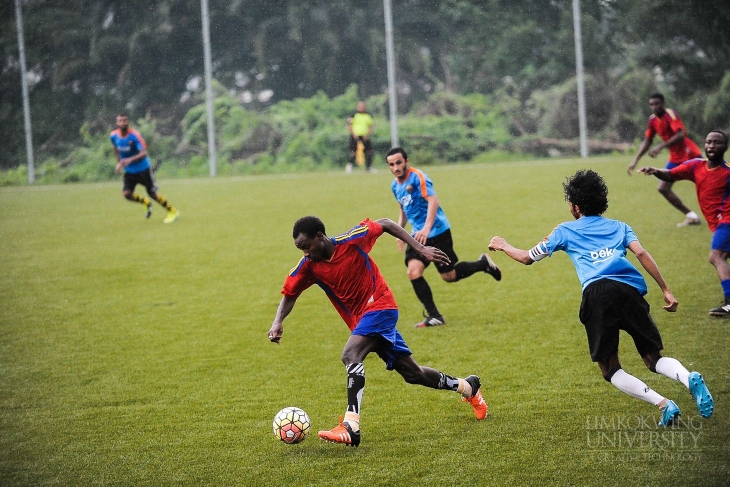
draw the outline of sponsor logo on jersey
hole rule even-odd
[[[593,261],[593,265],[610,260],[613,256],[615,251],[614,249],[604,248],[605,249],[595,250],[590,252],[590,256]]]

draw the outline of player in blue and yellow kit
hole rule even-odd
[[[564,191],[569,210],[575,220],[559,224],[544,240],[528,251],[511,246],[503,237],[495,236],[490,240],[489,250],[502,251],[518,262],[529,265],[551,255],[556,251],[565,251],[573,262],[583,289],[579,317],[585,328],[592,360],[597,363],[605,380],[631,396],[658,406],[663,411],[659,426],[671,426],[681,412],[676,403],[656,393],[643,382],[622,369],[618,358],[619,330],[625,330],[633,339],[637,350],[646,365],[651,371],[681,382],[690,392],[702,417],[710,417],[714,408],[714,402],[702,376],[696,372],[690,373],[677,359],[660,356],[663,345],[659,331],[649,312],[650,308],[644,297],[648,289],[644,278],[626,257],[627,249],[633,253],[646,271],[656,281],[663,293],[666,311],[675,313],[678,304],[652,256],[643,248],[631,227],[623,222],[602,217],[608,206],[608,189],[600,175],[590,170],[579,171],[564,183]]]
[[[165,197],[157,193],[157,188],[147,151],[147,146],[140,132],[129,127],[129,116],[125,113],[120,113],[116,119],[117,129],[110,133],[110,139],[117,157],[116,173],[121,172],[124,168],[123,196],[130,201],[143,204],[146,208],[146,218],[150,218],[152,210],[152,204],[150,200],[139,195],[134,192],[136,185],[141,184],[145,187],[149,196],[165,208],[168,212],[167,216],[163,221],[167,223],[173,223],[179,216],[179,212],[171,206]]]
[[[425,173],[410,166],[406,151],[398,146],[388,152],[386,158],[390,171],[395,177],[391,185],[392,191],[400,206],[398,224],[404,228],[407,221],[411,223],[413,237],[420,243],[440,249],[449,256],[450,262],[446,264],[434,263],[444,282],[455,282],[470,276],[477,272],[486,272],[497,280],[501,280],[501,271],[488,255],[484,254],[475,262],[459,262],[453,247],[449,221],[440,205],[431,181]],[[423,275],[425,268],[430,264],[407,246],[405,252],[405,263],[407,267],[407,273],[417,297],[423,305],[427,314],[424,320],[415,325],[419,328],[445,324],[445,319],[435,305],[431,289]],[[401,251],[404,245],[403,241],[399,239],[398,244]]]

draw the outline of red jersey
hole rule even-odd
[[[345,233],[331,238],[336,247],[330,260],[314,262],[305,256],[299,262],[289,273],[282,290],[283,295],[295,298],[312,285],[317,284],[322,288],[349,328],[353,331],[363,315],[368,312],[377,310],[398,309],[393,295],[375,263],[369,254],[378,237],[383,234],[383,227],[375,222],[366,219],[357,226]]]
[[[648,125],[644,136],[651,141],[657,133],[663,141],[667,141],[681,129],[685,134],[684,139],[668,147],[670,154],[669,162],[674,163],[680,163],[695,158],[701,157],[702,153],[696,143],[690,139],[684,126],[678,115],[673,109],[667,108],[662,116],[651,115],[648,121]]]
[[[692,180],[696,186],[696,192],[701,210],[708,223],[709,229],[714,232],[719,223],[730,224],[730,165],[725,161],[719,166],[709,169],[707,159],[698,158],[687,161],[669,171],[675,180]]]

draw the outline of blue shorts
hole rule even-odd
[[[393,370],[395,362],[398,359],[412,354],[406,343],[396,327],[398,319],[398,309],[392,309],[388,310],[381,310],[365,313],[351,335],[383,337],[384,344],[376,349],[376,353],[386,364],[386,370]]]
[[[711,247],[712,250],[721,250],[726,252],[730,252],[730,224],[723,223],[718,225],[713,234],[712,242]]]

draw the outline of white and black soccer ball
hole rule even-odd
[[[309,417],[305,411],[296,407],[286,407],[278,412],[275,416],[273,422],[273,432],[276,437],[287,444],[294,444],[302,442],[310,432],[311,426],[311,422]]]

